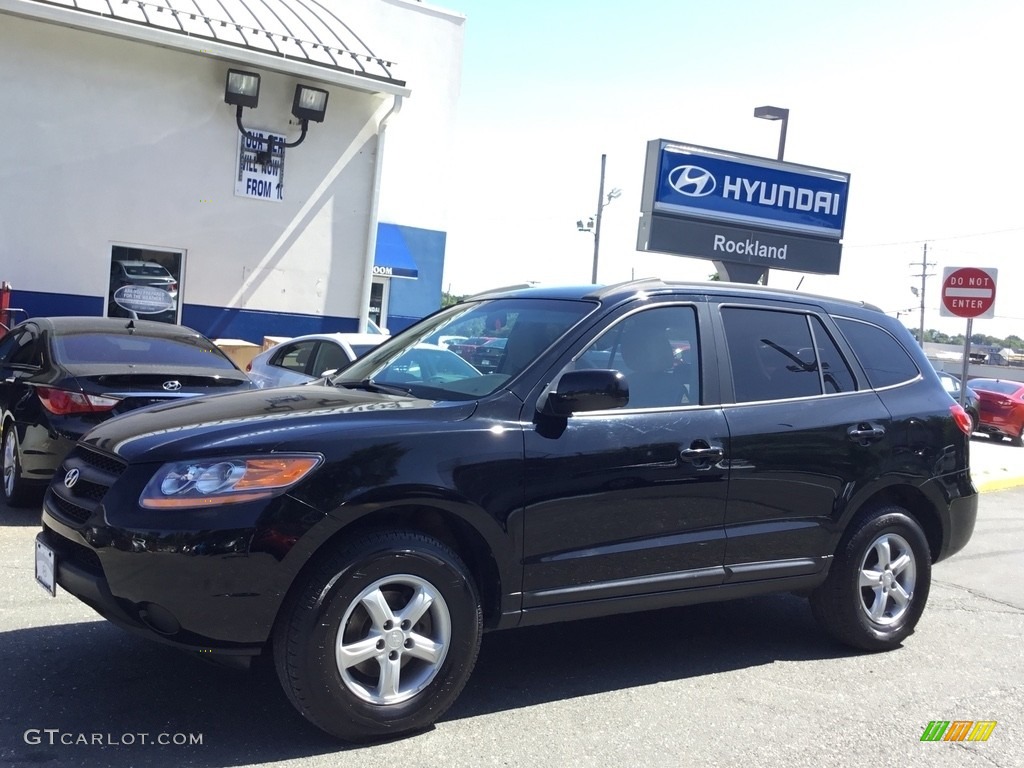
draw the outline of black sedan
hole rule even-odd
[[[208,339],[188,327],[157,322],[95,317],[32,318],[16,326],[0,340],[0,424],[4,499],[10,506],[21,506],[36,500],[68,451],[85,432],[107,418],[158,402],[199,395],[253,388],[250,379]]]

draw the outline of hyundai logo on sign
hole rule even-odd
[[[712,220],[747,227],[756,227],[800,233],[837,240],[841,238],[845,221],[849,178],[848,174],[712,149],[657,140],[659,150],[652,210],[692,218]]]
[[[714,177],[710,172],[698,166],[688,165],[682,165],[670,170],[667,177],[671,187],[681,194],[690,197],[702,197],[713,193],[717,185]]]

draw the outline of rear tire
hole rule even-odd
[[[469,571],[456,554],[439,541],[416,532],[398,531],[364,535],[319,559],[290,592],[274,630],[273,649],[279,680],[292,703],[310,722],[338,738],[359,742],[394,736],[428,727],[448,709],[462,690],[475,663],[482,635],[481,605]]]
[[[0,463],[2,463],[2,485],[4,500],[9,507],[26,507],[38,494],[38,488],[31,485],[22,478],[22,470],[20,458],[20,448],[15,427],[11,424],[3,432]]]
[[[926,604],[930,586],[931,558],[926,538],[920,526],[903,507],[891,505],[870,512],[854,520],[842,539],[825,582],[812,593],[810,600],[813,616],[828,633],[843,643],[869,651],[889,650],[896,647],[913,632]]]

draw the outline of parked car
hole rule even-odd
[[[977,393],[980,422],[978,430],[994,439],[1009,439],[1014,446],[1024,446],[1024,382],[998,379],[976,378],[969,380],[969,386]]]
[[[136,285],[154,287],[164,290],[173,297],[177,298],[178,288],[177,281],[165,267],[156,262],[136,260],[115,260],[111,262],[110,279],[110,292],[114,292],[119,288],[130,285]]]
[[[978,502],[968,465],[970,418],[946,393],[927,359],[902,323],[867,305],[754,286],[648,280],[608,287],[540,288],[483,294],[438,311],[383,343],[335,375],[307,385],[161,405],[99,425],[68,456],[47,492],[37,541],[37,579],[52,593],[60,586],[124,628],[232,664],[270,653],[286,695],[307,719],[343,740],[386,738],[425,727],[445,713],[467,682],[485,631],[785,591],[805,594],[824,632],[851,646],[875,651],[896,648],[913,633],[927,601],[932,566],[965,546],[973,531]],[[500,370],[454,369],[444,377],[422,374],[425,340],[465,333],[500,311],[508,338]],[[607,353],[599,370],[584,363],[593,348]]]
[[[472,363],[478,349],[496,338],[488,336],[470,336],[461,341],[448,343],[447,348],[464,358],[468,362]]]
[[[93,317],[40,317],[21,322],[0,340],[0,432],[2,436],[3,493],[8,505],[19,506],[37,499],[65,455],[85,432],[106,419],[154,403],[252,388],[251,380],[208,339],[188,327],[155,322]]]
[[[965,397],[964,407],[971,420],[971,432],[977,432],[980,424],[980,418],[977,393],[968,385]],[[940,381],[945,389],[955,401],[959,402],[961,393],[961,382],[959,377],[945,371],[937,371]]]
[[[503,358],[507,341],[507,338],[495,338],[476,348],[472,354],[472,362],[476,368],[483,372],[490,371],[496,371]]]
[[[447,384],[477,377],[482,373],[458,355],[438,345],[420,342],[397,358],[383,370],[382,375],[387,381],[404,385],[411,382],[419,384]]]
[[[340,370],[358,357],[374,348],[388,337],[378,333],[335,333],[331,334],[311,334],[296,337],[280,343],[256,355],[245,368],[258,387],[265,388],[301,384],[319,378],[326,372]]]

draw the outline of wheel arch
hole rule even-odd
[[[876,491],[859,503],[853,513],[849,515],[843,527],[843,535],[848,530],[853,521],[862,516],[866,511],[890,505],[894,505],[904,508],[923,530],[928,543],[929,553],[933,564],[938,559],[942,550],[944,537],[944,528],[938,508],[919,487],[902,484],[887,486]]]
[[[304,575],[323,557],[345,541],[368,533],[401,530],[421,533],[436,539],[450,548],[462,559],[474,580],[480,600],[485,628],[495,628],[503,613],[503,587],[509,580],[507,575],[503,576],[494,545],[479,529],[463,517],[447,509],[427,504],[406,502],[371,511],[342,524],[320,542],[295,574],[288,588],[289,593],[301,583]]]

